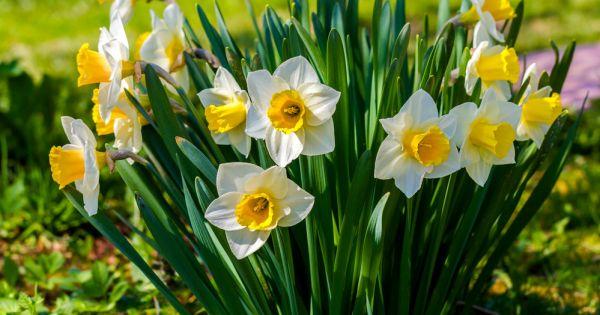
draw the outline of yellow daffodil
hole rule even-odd
[[[92,116],[95,124],[98,135],[103,135],[114,134],[115,140],[112,146],[119,150],[126,150],[137,154],[141,149],[143,143],[141,129],[147,122],[127,100],[125,95],[123,95],[116,107],[112,111],[108,123],[101,119],[99,110],[100,106],[98,102],[98,88],[94,92],[93,100],[94,104]],[[133,160],[127,160],[132,164]]]
[[[552,89],[549,85],[539,89],[539,76],[536,63],[534,63],[525,71],[524,82],[529,78],[529,82],[524,94],[519,103],[522,110],[521,118],[517,130],[517,140],[522,141],[531,139],[539,149],[542,145],[544,138],[550,127],[562,111],[562,105],[560,95],[552,92]]]
[[[134,66],[133,62],[129,61],[129,47],[127,39],[121,19],[118,14],[113,14],[111,20],[110,31],[103,27],[100,31],[100,36],[97,52],[89,49],[89,44],[83,44],[77,56],[77,64],[79,75],[78,84],[81,85],[100,83],[98,96],[100,107],[100,115],[104,121],[110,120],[110,113],[116,105],[123,92],[124,78],[131,76],[134,72]]]
[[[232,75],[224,68],[220,67],[216,73],[213,84],[213,88],[203,90],[198,95],[205,109],[205,116],[208,122],[208,127],[215,142],[221,145],[232,145],[241,153],[248,157],[250,151],[251,141],[249,136],[245,133],[247,112],[250,107],[250,100],[246,91],[242,90]]]
[[[457,126],[454,141],[460,144],[460,161],[461,167],[465,167],[470,177],[480,186],[484,186],[493,165],[499,165],[515,163],[515,151],[513,143],[516,137],[516,129],[521,113],[520,108],[515,104],[509,102],[502,96],[490,89],[484,95],[480,107],[471,102],[462,104],[452,109],[449,113],[456,118]]]
[[[489,47],[489,41],[482,41],[475,49],[470,59],[467,64],[465,82],[465,88],[468,94],[471,95],[478,80],[481,79],[482,83],[482,95],[487,89],[491,89],[495,90],[497,94],[501,95],[507,100],[511,94],[511,83],[515,83],[519,80],[520,66],[517,54],[513,48],[498,45]]]
[[[66,145],[57,147],[52,147],[49,155],[52,177],[55,182],[59,184],[59,188],[62,189],[67,185],[74,182],[77,190],[83,194],[84,207],[88,214],[93,215],[97,212],[98,206],[99,184],[99,174],[100,170],[105,164],[105,153],[96,151],[96,140],[91,130],[79,119],[63,116],[61,119],[64,131],[70,143]]]
[[[246,133],[252,137],[259,139],[264,139],[270,156],[277,165],[284,167],[301,154],[310,156],[325,154],[333,151],[335,144],[332,116],[340,96],[339,92],[325,85],[320,83],[318,75],[305,57],[294,57],[281,64],[272,75],[266,70],[255,71],[248,74],[248,92],[252,100],[252,105],[248,112],[246,128]]]
[[[189,87],[189,79],[188,72],[186,68],[183,53],[185,49],[185,36],[183,28],[184,17],[177,4],[171,3],[165,9],[163,13],[163,19],[158,18],[151,10],[153,31],[146,37],[140,49],[140,55],[142,60],[153,63],[168,71],[181,86],[187,90]]]
[[[495,21],[500,21],[508,19],[511,19],[515,17],[515,11],[511,5],[509,0],[471,0],[472,4],[471,8],[460,16],[460,21],[463,23],[474,23],[480,20],[482,13],[487,13],[491,15]]]
[[[423,178],[438,178],[446,176],[460,169],[458,150],[452,140],[456,127],[455,117],[448,115],[439,117],[435,102],[427,92],[419,90],[410,97],[395,117],[379,120],[387,134],[378,151],[375,163],[375,177],[381,179],[388,179],[393,178],[397,187],[410,199],[421,187]]]
[[[257,251],[267,240],[272,230],[278,226],[287,227],[300,223],[310,212],[314,203],[314,197],[305,191],[287,177],[285,168],[274,166],[266,170],[252,164],[237,162],[221,164],[218,169],[216,184],[219,197],[210,204],[205,213],[205,217],[210,223],[219,228],[225,230],[226,237],[231,250],[236,258],[241,259]]]

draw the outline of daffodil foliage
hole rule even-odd
[[[108,139],[106,150],[97,151],[94,133],[79,119],[64,117],[63,122],[70,144],[52,148],[50,155],[53,177],[85,217],[147,276],[179,313],[194,313],[201,309],[213,314],[342,314],[357,313],[426,314],[470,313],[479,310],[497,264],[548,196],[567,159],[579,119],[563,110],[560,94],[574,51],[574,43],[558,54],[551,73],[542,72],[534,65],[524,66],[514,46],[524,14],[522,2],[516,5],[507,0],[463,1],[459,11],[451,12],[447,1],[441,1],[436,30],[428,21],[417,35],[406,22],[404,1],[374,1],[373,15],[367,25],[358,19],[359,0],[320,0],[312,7],[307,0],[292,0],[286,15],[267,6],[259,19],[247,1],[255,32],[253,47],[240,47],[227,29],[227,21],[215,3],[216,24],[211,23],[201,5],[196,10],[203,29],[194,29],[172,0],[161,14],[151,13],[152,30],[140,36],[130,48],[122,13],[115,4],[109,26],[101,29],[97,48],[83,43],[77,59],[81,85],[98,84],[92,111],[97,134]],[[102,203],[100,169],[113,168],[135,194],[145,227],[136,230],[167,262],[196,299],[182,302],[149,266],[109,218],[110,206]]]

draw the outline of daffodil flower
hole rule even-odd
[[[62,189],[67,185],[74,182],[77,190],[83,194],[84,207],[90,216],[97,213],[98,206],[99,184],[99,176],[100,170],[105,164],[106,153],[102,152],[96,151],[96,140],[91,130],[79,119],[74,119],[65,115],[61,119],[64,131],[68,138],[70,143],[61,147],[53,146],[49,154],[49,158],[53,180],[59,184],[59,188]]]
[[[454,141],[460,144],[460,166],[466,168],[468,174],[478,185],[484,186],[488,178],[493,165],[515,164],[515,151],[513,143],[516,137],[516,128],[522,111],[517,105],[507,101],[493,90],[488,90],[483,97],[480,107],[471,102],[465,103],[453,108],[449,113],[456,118],[457,126]]]
[[[111,5],[111,10],[110,8],[111,15],[115,14],[115,13],[119,15],[123,22],[123,23],[127,23],[130,19],[132,17],[134,6],[136,2],[136,0],[115,0]]]
[[[83,44],[79,50],[77,57],[77,66],[79,74],[78,83],[79,86],[90,84],[100,83],[99,90],[100,116],[107,122],[110,118],[110,113],[116,105],[119,98],[123,92],[123,79],[134,74],[134,63],[129,60],[129,46],[121,19],[118,14],[113,14],[111,20],[110,31],[105,28],[101,28],[97,52],[89,49],[89,44]]]
[[[466,68],[465,87],[468,94],[471,95],[478,80],[482,79],[482,93],[489,89],[493,89],[500,95],[507,99],[511,96],[511,83],[515,83],[519,80],[520,66],[518,57],[514,49],[500,45],[490,46],[490,42],[484,41],[477,45],[471,56]]]
[[[208,122],[208,127],[214,140],[217,144],[224,145],[231,144],[241,153],[247,157],[250,151],[251,143],[251,138],[245,133],[247,112],[250,107],[250,100],[246,91],[242,90],[232,75],[224,68],[220,67],[217,71],[214,79],[213,88],[203,90],[198,95],[205,109],[205,116]]]
[[[562,111],[561,99],[559,93],[553,93],[551,86],[546,86],[540,89],[539,84],[540,77],[537,70],[537,66],[534,62],[525,72],[524,81],[529,80],[528,85],[519,103],[522,110],[521,118],[517,128],[517,140],[522,141],[531,139],[539,149],[542,145],[544,138],[550,127]]]
[[[492,43],[490,42],[504,43],[505,39],[503,34],[497,28],[496,22],[492,16],[489,12],[483,12],[477,7],[477,11],[481,19],[475,24],[473,36],[473,47],[477,47],[481,43],[486,41]]]
[[[427,92],[419,90],[410,97],[395,117],[379,120],[387,134],[377,153],[375,164],[375,177],[381,179],[388,179],[393,178],[397,187],[410,199],[420,188],[424,178],[440,178],[460,170],[458,150],[452,140],[456,127],[455,117],[447,115],[439,117],[435,102]]]
[[[274,166],[266,170],[252,164],[237,162],[221,164],[218,169],[216,184],[219,197],[210,204],[205,213],[205,218],[213,225],[224,230],[230,247],[236,258],[241,259],[257,251],[267,240],[272,230],[279,226],[288,227],[300,223],[310,212],[314,203],[314,197],[302,189],[287,177],[285,168]]]
[[[95,89],[93,98],[94,106],[92,112],[93,120],[96,126],[96,131],[99,136],[105,135],[114,134],[115,140],[112,146],[119,150],[126,150],[137,154],[141,149],[143,144],[141,130],[142,126],[148,123],[129,102],[124,95],[119,99],[117,106],[113,108],[108,123],[101,119],[99,110],[100,106],[98,102],[98,89]],[[133,160],[127,160],[132,164]]]
[[[495,21],[500,21],[514,18],[516,14],[509,0],[471,0],[472,5],[471,8],[460,16],[460,21],[463,23],[474,23],[480,20],[481,16],[482,16],[481,12],[489,13]]]
[[[335,144],[332,116],[340,96],[339,92],[321,83],[316,72],[304,57],[294,57],[281,64],[272,75],[266,70],[255,71],[248,74],[248,91],[252,100],[252,105],[248,112],[246,128],[246,133],[254,138],[264,139],[270,156],[277,165],[284,167],[301,154],[311,156],[325,154],[333,151]]]
[[[163,13],[163,19],[158,18],[152,10],[151,13],[153,30],[145,39],[140,48],[140,55],[142,60],[156,64],[170,73],[173,77],[183,88],[187,90],[189,86],[189,79],[188,72],[185,66],[185,62],[183,54],[185,47],[185,35],[183,29],[184,17],[177,4],[171,3],[165,9]]]

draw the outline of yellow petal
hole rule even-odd
[[[152,33],[150,32],[145,32],[138,36],[135,42],[134,47],[134,57],[136,60],[140,60],[142,59],[140,55],[141,49],[141,48],[150,34]]]
[[[514,18],[516,15],[514,10],[511,5],[509,0],[485,0],[485,1],[482,7],[482,12],[489,12],[493,17],[495,21],[499,21]],[[472,6],[469,10],[461,15],[460,20],[463,23],[475,23],[480,19],[475,6]]]
[[[273,227],[276,223],[275,206],[270,196],[265,193],[256,193],[254,194],[245,194],[242,199],[235,208],[235,215],[237,220],[240,225],[245,226],[251,231],[268,229]]]
[[[85,162],[83,149],[64,149],[61,147],[53,146],[50,151],[49,156],[49,160],[51,168],[52,177],[55,182],[59,184],[60,189],[73,182],[84,178],[85,170]],[[96,151],[96,161],[99,168],[103,167],[105,164],[105,152],[100,152]]]
[[[422,132],[409,132],[404,136],[403,145],[405,152],[415,159],[424,166],[436,166],[446,161],[450,152],[450,141],[440,129],[438,126],[433,126]]]
[[[232,130],[246,120],[246,109],[243,103],[237,100],[233,102],[225,105],[218,106],[210,105],[205,110],[205,116],[208,122],[208,126],[209,130],[218,133],[223,133]]]
[[[524,123],[543,123],[548,125],[552,124],[562,111],[561,99],[559,93],[553,93],[550,97],[538,98],[531,98],[523,105],[521,118]]]
[[[514,48],[505,48],[498,54],[486,56],[481,56],[476,65],[477,71],[484,84],[488,86],[495,81],[510,81],[511,83],[515,83],[519,80],[520,66],[518,58]]]
[[[471,143],[480,148],[485,149],[499,158],[504,158],[509,152],[516,137],[516,133],[511,125],[505,122],[502,122],[498,124],[490,124],[486,119],[477,119],[472,123],[469,138]]]
[[[80,48],[77,55],[77,68],[79,73],[78,86],[103,82],[110,82],[111,69],[106,59],[99,53],[89,49],[89,44],[85,43]]]

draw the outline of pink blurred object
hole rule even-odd
[[[588,108],[593,100],[600,98],[600,43],[595,44],[579,45],[576,48],[573,60],[566,80],[562,90],[561,97],[563,104],[567,107],[575,109],[580,107],[585,98],[587,92],[589,93],[587,102],[584,107]],[[526,63],[529,65],[536,62],[540,71],[544,70],[549,73],[554,65],[555,57],[552,50],[546,50],[526,54]]]

